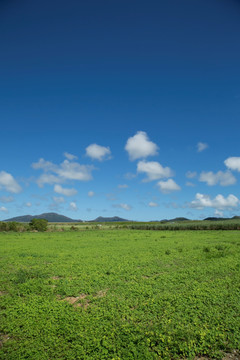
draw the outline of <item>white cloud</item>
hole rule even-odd
[[[69,206],[70,210],[73,211],[77,211],[78,209],[78,208],[75,202],[71,202]]]
[[[110,159],[111,157],[111,151],[109,147],[106,147],[95,144],[90,144],[86,149],[86,155],[95,160],[101,161]]]
[[[64,156],[69,160],[79,159],[78,158],[78,157],[74,155],[67,152],[64,152]]]
[[[32,166],[35,169],[40,169],[45,172],[38,178],[37,183],[41,188],[45,184],[51,184],[62,183],[68,180],[87,181],[91,180],[92,176],[91,172],[95,169],[92,165],[82,165],[77,162],[70,162],[69,160],[65,160],[59,165],[54,164],[51,162],[43,160],[45,159],[40,159],[37,163],[33,163]]]
[[[114,204],[113,207],[117,208],[121,208],[128,211],[132,209],[133,208],[129,205],[125,203],[120,203],[122,204]]]
[[[207,143],[199,142],[198,141],[197,147],[197,151],[200,152],[201,152],[208,148],[208,144]]]
[[[89,191],[88,194],[89,197],[92,197],[96,194],[92,191]]]
[[[227,158],[224,162],[224,163],[230,170],[234,170],[240,172],[240,157],[231,157]]]
[[[26,203],[25,204],[26,207],[31,207],[32,205],[32,203],[30,202],[28,202]]]
[[[131,210],[131,206],[127,204],[123,203],[122,204],[121,202],[120,207],[126,210]]]
[[[202,172],[200,175],[199,180],[202,182],[206,182],[210,187],[219,183],[222,186],[227,186],[232,185],[236,183],[236,179],[229,170],[225,172],[219,171],[215,174],[211,171],[209,172]]]
[[[193,183],[188,181],[187,183],[186,181],[186,186],[190,187],[194,187],[197,186]]]
[[[4,171],[1,171],[0,174],[0,189],[3,189],[9,192],[13,193],[17,193],[21,192],[22,188],[21,187],[14,178],[11,174]]]
[[[37,182],[38,186],[42,188],[44,185],[45,184],[51,184],[61,183],[65,181],[58,176],[51,174],[43,173],[37,180]]]
[[[208,195],[197,193],[194,200],[190,203],[190,207],[202,210],[202,209],[207,208],[213,208],[219,210],[230,209],[238,207],[240,201],[237,197],[231,194],[226,197],[226,198],[222,195],[221,194],[217,195],[214,199],[211,199],[209,195]]]
[[[65,161],[61,164],[59,169],[57,170],[57,174],[61,177],[67,180],[72,180],[87,181],[92,179],[91,172],[94,168],[93,166],[87,165],[80,165],[79,163],[75,162],[70,162],[67,160],[63,160]]]
[[[138,131],[134,136],[129,138],[125,146],[125,149],[128,153],[131,161],[141,158],[145,158],[149,156],[157,155],[158,146],[154,143],[148,139],[147,133],[142,131]]]
[[[54,203],[59,204],[66,202],[64,201],[66,200],[62,197],[58,197],[54,196],[52,198],[54,202]]]
[[[151,207],[156,207],[159,205],[157,203],[153,202],[149,202],[148,206]]]
[[[77,190],[73,188],[72,189],[68,189],[64,188],[60,185],[56,184],[54,187],[54,191],[59,194],[61,194],[67,196],[72,196],[76,194],[77,192]]]
[[[197,172],[195,171],[189,171],[186,173],[186,177],[190,179],[195,178],[197,176]]]
[[[126,184],[119,184],[118,187],[120,189],[124,189],[128,188],[128,185]]]
[[[0,211],[3,212],[8,213],[8,211],[6,207],[2,206],[1,208],[0,206]]]
[[[151,181],[163,178],[167,178],[173,176],[174,174],[172,170],[168,167],[165,167],[165,168],[159,163],[154,161],[150,162],[143,161],[139,161],[137,165],[137,171],[138,173],[143,172],[141,173],[146,173],[147,177],[144,181]]]
[[[41,169],[47,172],[47,171],[51,171],[55,172],[56,168],[57,170],[57,165],[56,165],[49,161],[46,161],[42,158],[40,158],[38,162],[34,163],[32,163],[32,168],[37,170],[40,169]]]
[[[166,194],[174,191],[178,191],[181,190],[180,186],[173,180],[171,179],[166,180],[168,181],[160,181],[156,184],[159,186],[161,192]]]
[[[215,216],[219,217],[223,217],[224,215],[223,211],[220,211],[216,209],[214,213],[215,215]]]

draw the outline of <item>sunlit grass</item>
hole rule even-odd
[[[2,346],[0,352],[0,359],[184,359],[202,355],[221,359],[224,352],[240,348],[240,239],[238,231],[168,231],[118,230],[92,230],[45,233],[0,233],[1,282],[0,287],[1,314],[0,329]]]

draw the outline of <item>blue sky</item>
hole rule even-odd
[[[54,1],[7,0],[0,3],[0,116],[1,120],[0,163],[0,220],[19,215],[57,212],[76,219],[93,219],[99,216],[118,216],[135,220],[157,220],[179,216],[198,219],[210,216],[228,216],[239,215],[240,197],[239,189],[240,155],[239,145],[240,119],[240,2],[231,0],[110,1]]]

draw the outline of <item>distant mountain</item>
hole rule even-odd
[[[229,218],[215,217],[208,217],[203,220],[210,221],[218,221],[229,220]]]
[[[98,217],[94,220],[89,221],[92,222],[123,222],[130,221],[116,216],[112,217],[100,217],[102,216]]]
[[[32,215],[34,216],[29,215],[19,216],[4,220],[6,222],[14,221],[19,222],[24,222],[28,223],[29,222],[33,219],[35,218],[40,219],[45,219],[49,221],[47,222],[82,222],[82,220],[75,220],[60,214],[54,213],[42,213],[44,214],[36,215]]]
[[[190,220],[184,217],[176,217],[176,218],[168,220],[168,222],[177,222],[188,221]]]
[[[192,221],[184,217],[175,217],[177,218],[169,219],[155,220],[149,221],[151,222],[155,222],[166,223],[173,222],[171,223],[177,222],[188,221]]]
[[[232,220],[240,220],[240,216],[233,216],[232,218],[216,217],[208,217],[203,220],[212,221],[217,221]]]

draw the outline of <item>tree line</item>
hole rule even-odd
[[[48,222],[47,220],[43,219],[37,219],[33,218],[29,223],[21,223],[13,221],[11,222],[0,222],[0,232],[7,232],[11,231],[16,232],[35,231],[39,231],[42,232],[47,230]]]

